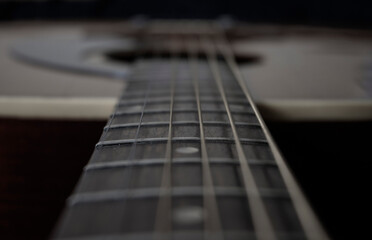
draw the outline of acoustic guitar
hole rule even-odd
[[[128,84],[108,122],[89,162],[86,166],[77,187],[67,201],[67,205],[52,238],[68,240],[103,239],[204,239],[329,239],[279,151],[258,110],[246,85],[237,63],[237,56],[229,41],[229,32],[223,26],[210,22],[161,22],[140,27],[136,33],[139,46],[135,51],[131,73],[127,78]],[[128,53],[121,52],[112,57],[128,59]]]
[[[369,184],[369,137],[371,133],[372,106],[369,70],[372,34],[365,31],[293,26],[265,26],[242,23],[190,21],[144,21],[138,19],[133,22],[103,23],[20,23],[0,26],[0,48],[5,54],[0,55],[1,80],[0,85],[0,181],[0,237],[6,239],[46,238],[89,157],[107,119],[112,114],[73,194],[66,203],[65,210],[51,237],[57,239],[327,239],[322,223],[331,236],[338,239],[363,238],[368,232],[368,222],[359,220],[368,215],[368,200],[362,196]],[[303,189],[321,222],[317,218],[299,186]],[[273,135],[285,157],[285,162],[268,129]]]

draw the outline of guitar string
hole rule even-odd
[[[244,82],[244,80],[237,64],[234,58],[234,52],[223,33],[219,38],[218,48],[228,65],[231,71],[252,107],[253,111],[256,113],[258,120],[262,126],[264,132],[267,137],[268,142],[272,151],[280,173],[282,176],[296,211],[299,217],[300,222],[304,230],[306,237],[311,240],[317,240],[321,239],[325,240],[329,238],[326,232],[319,221],[311,207],[308,203],[302,191],[298,185],[293,175],[287,166],[269,132],[258,111]]]
[[[107,124],[107,126],[111,126],[116,116],[117,109],[120,104],[120,101],[115,104],[115,110],[112,115],[111,115]],[[143,39],[143,35],[147,34],[146,33],[147,28],[145,27],[140,27],[142,28],[138,30],[139,32],[139,41],[142,41]],[[103,133],[100,141],[101,141],[105,140],[109,131],[104,131]],[[141,47],[142,48],[138,48],[136,53],[138,57],[139,56],[142,56],[143,48]]]
[[[247,195],[248,204],[252,217],[253,224],[255,229],[256,236],[258,240],[277,239],[263,202],[260,196],[259,191],[241,144],[239,138],[234,122],[227,99],[224,89],[218,65],[215,47],[213,42],[207,38],[203,38],[202,41],[205,51],[207,55],[208,62],[225,107],[226,112],[229,120],[232,131],[241,171],[242,175],[243,184]]]
[[[128,160],[131,161],[136,161],[135,156],[137,147],[138,139],[142,124],[146,106],[148,102],[151,87],[154,83],[152,82],[147,83],[146,81],[146,88],[144,96],[144,100],[142,105],[141,108],[142,108],[138,124],[130,151],[128,154]],[[123,176],[127,175],[128,182],[126,187],[130,188],[134,183],[136,178],[132,178],[134,166],[129,166],[124,169]],[[123,202],[123,207],[122,205],[123,212],[122,217],[120,222],[124,222],[123,221],[125,217],[125,212],[127,208],[127,203],[131,196],[132,192],[128,190],[128,198],[126,198]],[[142,47],[141,47],[139,51],[139,56],[146,50]],[[139,58],[137,63],[140,63],[142,59],[143,58]],[[142,46],[150,47],[143,43],[143,44]],[[156,54],[154,51],[153,55],[156,56]]]
[[[138,126],[135,133],[134,142],[132,143],[130,151],[128,155],[128,160],[133,161],[135,160],[135,157],[137,142],[144,114],[146,105],[148,101],[148,96],[151,88],[152,82],[148,83],[147,82],[146,91],[145,89],[144,99],[143,103],[141,107],[142,108],[139,121]],[[124,169],[123,176],[127,175],[129,180],[128,185],[128,187],[132,185],[134,180],[131,176],[132,176],[133,172],[133,167],[129,166],[129,167]],[[108,129],[110,128],[116,116],[117,110],[119,106],[120,101],[116,105],[116,109],[112,115],[108,123],[109,128]],[[124,200],[123,203],[122,210],[123,208],[122,220],[118,222],[123,222],[124,217],[127,206],[127,201],[130,197],[130,196]],[[137,53],[140,57],[144,51],[144,50],[143,46],[142,47],[138,49]],[[103,140],[106,139],[109,130],[108,130],[104,132],[103,137],[102,135]],[[142,58],[141,57],[136,61],[140,62]],[[127,191],[130,193],[127,195],[131,195],[130,191]],[[146,31],[145,28],[142,30]]]
[[[199,76],[197,64],[198,59],[197,58],[198,49],[192,41],[189,40],[188,52],[189,60],[190,71],[197,105],[200,137],[202,171],[203,187],[203,205],[206,210],[204,218],[204,240],[210,240],[214,239],[219,240],[223,240],[224,238],[221,225],[220,217],[218,209],[216,196],[210,166],[206,145],[204,133],[204,129],[201,106],[200,97],[199,80]],[[194,42],[197,43],[197,38]]]
[[[177,55],[176,46],[173,46],[172,51],[171,67],[170,88],[170,102],[169,119],[168,138],[166,147],[165,160],[166,160],[163,166],[161,184],[158,203],[155,220],[155,234],[154,238],[160,240],[167,239],[171,239],[172,218],[171,214],[172,200],[171,194],[172,188],[171,184],[172,172],[171,174],[172,166],[172,137],[173,131],[172,127],[173,117],[174,100],[175,90],[175,82],[177,78],[178,72],[178,62]]]
[[[128,159],[133,160],[131,161],[135,160],[136,149],[138,141],[138,137],[140,132],[143,120],[145,109],[148,102],[151,87],[153,84],[153,82],[146,82],[146,87],[143,105],[141,106],[142,108],[138,124],[130,151],[128,155]],[[133,181],[133,179],[131,177],[133,170],[132,172],[132,168],[130,168],[129,175],[128,180],[129,178],[130,183],[129,183],[130,185]],[[156,56],[156,53],[153,53],[154,56]],[[139,59],[139,63],[141,60],[142,59]]]

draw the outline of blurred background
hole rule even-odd
[[[364,221],[369,215],[369,201],[367,197],[370,186],[370,141],[372,133],[372,31],[372,1],[287,1],[263,0],[259,1],[183,0],[154,1],[136,0],[0,0],[0,239],[47,239],[56,223],[65,201],[73,189],[92,152],[115,102],[125,84],[121,81],[113,81],[104,76],[95,76],[49,68],[14,55],[14,46],[27,46],[18,43],[27,42],[30,37],[47,40],[47,35],[53,33],[55,39],[89,39],[89,35],[83,31],[97,28],[101,33],[112,28],[116,31],[122,27],[121,23],[139,16],[149,19],[216,19],[224,16],[252,27],[248,35],[249,42],[238,42],[237,48],[256,54],[262,61],[250,66],[242,67],[257,103],[279,147],[324,225],[334,239],[363,239],[369,230],[369,221]],[[30,53],[42,53],[46,48],[35,48]],[[97,58],[91,58],[88,63],[96,64]],[[82,108],[90,110],[83,114]]]

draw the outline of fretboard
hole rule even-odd
[[[327,239],[327,237],[278,151],[253,103],[247,90],[242,84],[242,78],[234,61],[226,54],[222,61],[212,51],[204,58],[198,58],[195,54],[185,59],[176,56],[171,59],[156,58],[148,60],[137,60],[127,86],[101,137],[73,195],[69,199],[54,239],[244,239]]]

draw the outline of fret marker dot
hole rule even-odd
[[[201,223],[203,220],[203,208],[198,206],[189,206],[187,207],[183,207],[176,209],[175,210],[173,213],[173,219],[176,223],[185,225],[196,224]]]
[[[181,154],[191,154],[199,152],[199,149],[194,147],[180,147],[176,149],[176,153],[177,152]]]
[[[142,105],[135,105],[130,107],[126,110],[130,111],[134,111],[132,112],[137,111],[142,111],[143,107]]]

